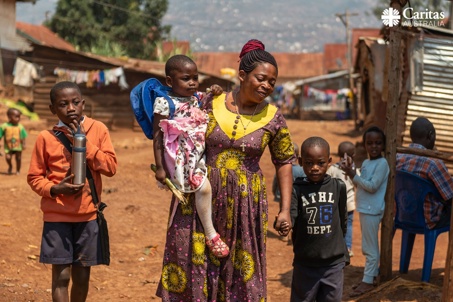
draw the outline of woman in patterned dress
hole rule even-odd
[[[231,92],[206,100],[206,109],[209,115],[209,121],[206,137],[206,161],[213,199],[213,219],[215,227],[223,240],[230,248],[230,255],[223,259],[216,258],[205,248],[203,230],[197,216],[192,202],[184,206],[173,200],[163,264],[162,278],[156,294],[165,301],[267,301],[266,279],[266,239],[268,227],[268,201],[264,177],[259,165],[259,161],[267,145],[271,153],[272,160],[276,168],[281,190],[281,198],[280,211],[275,221],[275,228],[281,236],[286,236],[291,228],[289,211],[292,185],[291,163],[295,157],[292,141],[284,117],[278,108],[263,100],[273,92],[278,73],[277,64],[273,56],[264,50],[264,46],[259,40],[251,40],[244,45],[240,55],[239,78],[241,87]]]

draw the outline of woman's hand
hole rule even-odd
[[[292,173],[292,167],[291,163],[280,165],[276,165],[276,172],[278,179],[279,186],[281,195],[280,210],[279,214],[276,217],[274,224],[274,229],[277,230],[280,236],[286,236],[289,232],[292,227],[291,222],[290,209],[291,205],[292,187],[293,180]]]
[[[223,91],[222,87],[216,84],[213,84],[210,88],[210,92],[215,96],[221,95],[223,92]]]
[[[157,167],[156,171],[155,172],[155,177],[157,181],[165,185],[165,181],[166,175],[165,169],[162,167]]]
[[[291,222],[290,214],[289,211],[282,211],[276,216],[274,224],[274,229],[279,232],[277,233],[281,236],[287,236],[292,227]]]

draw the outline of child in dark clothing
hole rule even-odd
[[[331,161],[329,143],[322,138],[318,137],[311,137],[303,142],[299,161],[307,176],[303,178],[297,178],[294,183],[291,205],[291,217],[293,224],[293,249],[294,253],[293,268],[294,266],[291,290],[291,302],[312,301],[341,301],[343,289],[343,269],[349,261],[348,251],[344,239],[347,227],[347,205],[346,186],[340,179],[332,178],[326,173]]]
[[[348,202],[347,200],[348,217],[347,232],[345,238],[346,244],[348,248],[350,258],[353,256],[352,247],[352,231],[353,221],[355,206],[355,187],[353,182],[351,178],[347,176],[340,166],[341,162],[346,160],[344,156],[349,156],[353,160],[355,156],[355,147],[353,143],[348,141],[344,141],[339,144],[338,149],[338,154],[340,161],[330,166],[327,172],[330,176],[336,178],[340,178],[346,184],[347,196]]]

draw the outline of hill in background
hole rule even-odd
[[[251,0],[194,0],[190,1],[176,0],[169,0],[169,9],[162,23],[173,25],[172,37],[179,40],[189,40],[192,51],[233,51],[238,52],[246,41],[252,38],[256,38],[262,40],[270,52],[322,52],[324,43],[346,43],[346,33],[345,26],[334,14],[348,12],[359,14],[350,18],[350,28],[361,27],[379,27],[383,24],[369,13],[375,1],[371,0],[287,0],[279,1],[263,0],[259,1]],[[17,2],[17,21],[40,24],[46,19],[46,11],[49,17],[54,12],[57,0],[38,0],[35,5]]]

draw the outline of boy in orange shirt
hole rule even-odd
[[[83,115],[85,101],[82,97],[79,87],[74,82],[59,82],[51,90],[50,95],[51,103],[49,107],[52,113],[57,115],[59,119],[58,124],[54,126],[53,131],[42,131],[37,138],[32,154],[27,180],[32,189],[41,197],[41,208],[44,222],[40,256],[40,262],[52,264],[52,301],[68,301],[69,296],[68,292],[69,282],[72,277],[71,301],[85,301],[88,293],[91,266],[100,264],[100,243],[98,235],[99,228],[96,219],[97,215],[88,182],[78,185],[71,183],[74,176],[71,172],[71,154],[56,136],[55,131],[61,131],[72,142],[74,133],[80,125],[81,131],[86,134],[86,163],[92,174],[99,201],[101,201],[102,183],[101,174],[110,177],[116,173],[117,165],[117,160],[107,127],[102,123]]]

